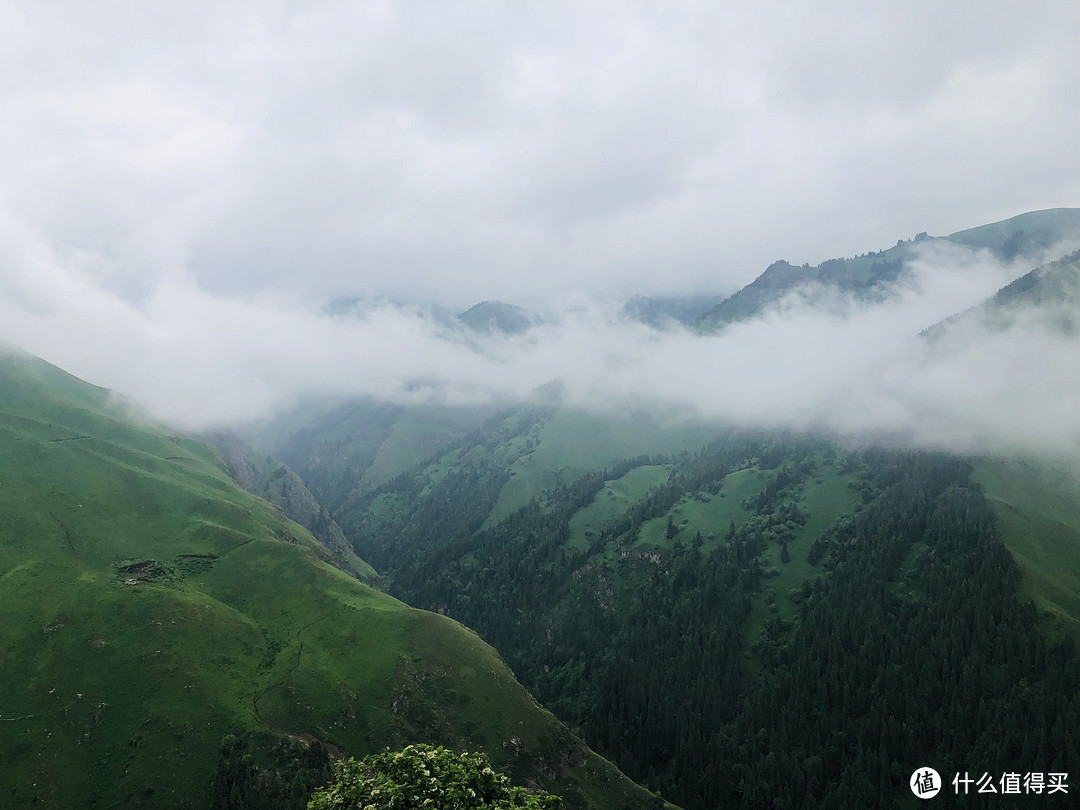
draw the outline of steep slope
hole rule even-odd
[[[332,751],[360,754],[417,740],[485,750],[500,769],[567,796],[569,806],[644,806],[651,798],[576,740],[523,690],[493,650],[465,628],[447,619],[410,608],[329,565],[331,553],[276,508],[238,488],[218,465],[210,447],[132,420],[110,403],[111,396],[31,357],[3,355],[0,359],[0,661],[5,677],[0,680],[0,799],[5,807],[207,807],[221,740],[228,734],[246,730],[323,743]]]
[[[1022,570],[1024,591],[1041,608],[1041,629],[1052,637],[1068,635],[1080,640],[1080,476],[1074,459],[998,458],[979,460],[975,474],[996,512],[1003,539]],[[983,304],[932,327],[923,334],[932,351],[954,351],[970,339],[968,326],[998,334],[1017,333],[1027,337],[1035,328],[1072,342],[1075,358],[1080,362],[1080,345],[1076,341],[1080,310],[1080,250],[1019,277]],[[1069,450],[1062,435],[1062,451]]]
[[[507,515],[484,518],[493,490],[483,454],[400,476],[368,499],[347,503],[346,531],[389,580],[392,593],[467,622],[498,648],[524,682],[565,720],[630,774],[689,808],[889,806],[911,794],[905,782],[920,761],[960,770],[973,758],[981,762],[1023,762],[1028,770],[1067,772],[1080,763],[1070,730],[1080,719],[1075,648],[1046,641],[1038,632],[1040,618],[995,525],[994,512],[964,461],[937,454],[839,451],[824,441],[728,434],[700,452],[665,458],[640,457],[558,483]]]
[[[988,250],[1001,260],[1012,261],[1039,256],[1041,251],[1064,241],[1073,244],[1080,236],[1080,209],[1052,209],[1023,214],[1004,221],[959,232],[946,237],[930,237],[923,233],[908,241],[901,240],[895,247],[853,258],[829,260],[813,267],[807,264],[798,267],[781,260],[772,264],[755,280],[699,317],[695,326],[704,331],[714,330],[726,324],[751,318],[795,288],[813,283],[826,285],[863,296],[871,295],[896,281],[905,273],[907,265],[921,247],[941,243]]]
[[[1070,636],[1080,641],[1080,478],[1076,469],[1029,458],[1025,459],[982,459],[976,466],[976,476],[996,512],[1002,537],[1023,572],[1023,591],[1040,607],[1040,628],[1051,637]]]
[[[240,430],[243,439],[252,446],[281,460],[298,473],[320,502],[331,505],[338,503],[357,486],[376,486],[449,446],[480,426],[494,411],[483,407],[398,406],[365,399],[351,399],[340,402],[307,402],[288,414]]]
[[[260,455],[243,442],[231,431],[218,431],[199,437],[220,452],[222,465],[231,478],[243,488],[280,508],[288,518],[305,528],[334,555],[334,562],[345,571],[370,584],[377,580],[377,573],[365,562],[358,558],[338,525],[297,474],[285,465],[267,456]]]
[[[949,341],[968,343],[988,334],[1021,333],[1032,328],[1066,337],[1074,337],[1080,314],[1080,251],[1075,251],[1047,264],[1036,268],[1017,278],[986,300],[967,310],[928,327],[920,336],[925,339],[924,349],[928,351],[955,351],[955,346],[941,345]]]
[[[983,309],[994,310],[1001,317],[999,323],[1004,326],[1010,324],[1009,316],[1024,308],[1040,310],[1043,316],[1051,320],[1060,331],[1071,334],[1075,329],[1075,321],[1080,312],[1080,250],[1061,257],[1056,261],[1033,270],[1001,289]]]
[[[360,554],[374,563],[396,596],[462,620],[495,645],[527,686],[586,739],[633,776],[691,808],[887,806],[912,800],[906,782],[916,764],[930,761],[958,771],[970,767],[1068,772],[1080,766],[1072,730],[1080,721],[1080,668],[1070,639],[1077,615],[1076,491],[1060,495],[1002,462],[970,462],[941,454],[857,451],[801,436],[684,435],[542,406],[501,415],[422,462],[375,486],[359,482],[333,510]],[[1058,332],[1071,335],[1075,255],[1018,279],[980,309],[942,325],[984,319],[957,339],[984,336],[988,325],[1020,336],[1029,316],[1045,317]],[[776,265],[742,303],[749,314],[810,277],[873,297],[899,277],[917,244],[905,243],[888,252],[809,268]],[[1012,259],[1035,253],[1075,223],[1077,211],[1040,212],[955,236]],[[930,355],[949,349],[912,335],[912,345]]]

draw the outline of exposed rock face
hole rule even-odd
[[[222,468],[243,488],[279,507],[287,517],[310,531],[332,554],[338,566],[361,579],[369,579],[350,562],[354,555],[351,547],[337,523],[317,500],[298,475],[285,465],[267,456],[261,459],[231,431],[222,431],[198,437],[220,451]]]

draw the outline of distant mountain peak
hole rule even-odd
[[[477,332],[500,333],[511,335],[522,334],[543,321],[539,316],[519,306],[495,300],[485,300],[458,315],[458,321]]]
[[[697,320],[700,316],[725,299],[727,295],[715,295],[700,294],[679,296],[652,296],[636,295],[626,300],[622,307],[622,313],[631,319],[652,326],[661,326],[672,321],[688,325]]]
[[[937,242],[988,251],[1001,261],[1012,262],[1019,260],[1046,261],[1045,253],[1048,248],[1068,240],[1080,240],[1080,208],[1060,208],[1026,213],[1006,220],[958,232],[945,237],[930,237],[923,231],[910,240],[899,240],[895,247],[850,258],[830,259],[816,266],[795,266],[784,260],[775,261],[756,279],[700,316],[695,323],[700,330],[708,331],[754,317],[779,300],[791,289],[805,284],[823,284],[863,296],[898,280],[907,270],[908,261],[920,250],[916,245]]]

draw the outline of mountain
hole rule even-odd
[[[518,444],[537,452],[535,426],[516,432],[502,424],[343,504],[335,513],[346,533],[402,599],[467,622],[499,650],[523,682],[575,730],[632,776],[688,808],[888,806],[908,794],[907,780],[917,763],[1021,762],[1062,773],[1080,763],[1070,730],[1079,720],[1076,600],[1069,595],[1080,567],[1080,485],[1053,497],[1000,460],[971,462],[939,454],[841,449],[822,439],[725,431],[694,453],[639,456],[561,480],[509,503]]]
[[[958,327],[975,326],[999,332],[1031,324],[1020,319],[1030,319],[1063,335],[1075,334],[1077,320],[1080,316],[1080,251],[1074,251],[1054,261],[1031,270],[999,290],[995,295],[966,311],[953,316],[926,329],[922,335],[932,343],[942,340],[956,332]]]
[[[489,407],[454,407],[438,405],[405,407],[362,398],[337,401],[305,402],[288,414],[238,429],[246,443],[282,461],[298,473],[322,504],[334,506],[356,486],[378,485],[427,458],[476,429],[496,411]]]
[[[449,332],[460,331],[462,327],[475,332],[511,335],[520,334],[543,322],[540,316],[516,305],[494,300],[483,301],[456,315],[443,306],[424,304],[419,305],[379,298],[360,298],[337,298],[324,307],[324,313],[334,317],[363,317],[372,312],[382,309],[391,309],[414,314]]]
[[[975,466],[975,476],[994,509],[1002,538],[1022,572],[1021,591],[1039,607],[1039,629],[1048,639],[1069,638],[1080,640],[1080,478],[1075,468],[1032,458],[982,459]]]
[[[312,751],[364,752],[419,739],[485,749],[499,769],[569,797],[571,806],[639,806],[652,800],[583,747],[579,737],[637,781],[692,810],[709,807],[909,807],[911,771],[928,763],[942,771],[1069,773],[1080,769],[1074,729],[1080,726],[1080,510],[1080,484],[1073,469],[1038,458],[967,457],[839,443],[834,438],[671,421],[649,412],[595,413],[565,408],[553,388],[508,409],[393,406],[369,400],[312,402],[293,413],[240,432],[256,454],[226,436],[217,450],[123,416],[110,396],[40,364],[11,362],[1,383],[0,525],[14,527],[2,539],[5,684],[0,724],[30,721],[0,752],[13,767],[2,786],[20,803],[75,801],[70,782],[52,778],[71,767],[91,789],[87,805],[162,803],[163,791],[214,797],[251,782],[313,780],[320,764],[301,765]],[[1016,264],[1018,279],[983,304],[910,339],[928,355],[989,334],[1021,337],[1034,317],[1071,336],[1078,271],[1076,254],[1025,272],[1078,222],[1076,210],[1035,213],[940,239],[923,235],[880,253],[803,268],[780,263],[714,310],[715,326],[752,315],[806,281],[824,282],[866,298],[885,294],[917,252],[934,243],[982,248]],[[161,761],[182,761],[182,775],[154,780]],[[359,584],[349,571],[377,580],[390,596]],[[286,518],[290,515],[318,530],[323,543]],[[241,492],[227,473],[278,507]],[[559,718],[540,710],[509,672]],[[139,672],[136,686],[115,678],[117,672]],[[68,702],[49,705],[54,686]]]
[[[992,309],[1005,321],[1020,310],[1039,310],[1043,315],[1051,317],[1062,332],[1069,334],[1074,333],[1076,316],[1080,313],[1080,250],[1061,257],[1056,261],[1033,270],[1001,289],[985,306],[986,311]]]
[[[493,406],[397,405],[360,397],[335,400],[304,401],[290,412],[236,428],[244,443],[283,461],[291,469],[296,471],[322,504],[336,504],[356,486],[376,486],[460,439],[498,412]],[[459,335],[475,333],[499,336],[519,335],[541,322],[540,317],[522,308],[496,301],[483,301],[453,319],[438,308],[431,308],[433,321]],[[351,299],[335,302],[329,309],[339,317],[356,316],[364,311],[365,302]]]
[[[1053,245],[1080,241],[1080,209],[1051,209],[1023,214],[1004,221],[959,232],[946,237],[930,237],[923,232],[910,241],[901,240],[892,248],[849,259],[832,259],[813,267],[807,264],[797,267],[781,260],[772,264],[755,280],[700,316],[695,323],[698,329],[708,331],[755,316],[795,288],[812,283],[821,284],[865,297],[875,294],[901,278],[920,249],[939,243],[987,250],[998,259],[1005,261],[1034,260]]]
[[[1080,601],[1080,482],[1072,468],[1040,458],[967,457],[862,446],[821,436],[739,431],[729,426],[667,423],[645,413],[618,418],[562,408],[555,399],[494,414],[420,461],[378,481],[342,477],[326,506],[359,555],[374,565],[388,591],[409,603],[460,619],[498,649],[522,682],[578,734],[632,777],[688,808],[907,806],[911,771],[921,763],[939,763],[944,774],[969,768],[1067,773],[1080,766],[1080,752],[1071,732],[1080,722]],[[831,284],[866,298],[884,294],[919,249],[934,243],[984,248],[1017,267],[1018,278],[985,303],[926,332],[974,342],[990,334],[1021,339],[1034,318],[1067,337],[1073,334],[1080,275],[1076,253],[1026,272],[1080,222],[1078,211],[1038,212],[938,240],[924,235],[879,254],[799,268],[780,262],[722,306],[721,322],[747,317],[807,280]],[[911,334],[911,345],[932,354],[953,347]]]
[[[623,306],[623,313],[632,319],[653,326],[661,326],[670,321],[686,324],[691,324],[709,310],[721,303],[727,296],[709,295],[679,297],[665,296],[636,296],[628,300]]]
[[[461,323],[478,332],[497,333],[508,335],[522,334],[543,321],[539,316],[521,307],[498,301],[484,301],[475,305],[457,316]]]
[[[281,509],[287,517],[309,531],[324,546],[333,553],[336,565],[361,580],[371,583],[378,577],[373,569],[357,556],[338,525],[318,501],[300,477],[288,467],[269,456],[261,456],[243,442],[230,430],[222,430],[198,437],[219,451],[222,466],[232,479],[247,491],[259,496]]]
[[[987,249],[994,255],[1006,261],[1034,256],[1064,240],[1076,240],[1080,234],[1080,209],[1070,208],[1058,208],[1025,213],[1002,221],[958,232],[946,237],[949,242],[978,249]]]
[[[334,564],[336,555],[274,506],[242,490],[227,474],[218,453],[208,446],[132,416],[114,396],[29,356],[1,355],[0,370],[0,657],[5,677],[0,682],[0,794],[4,807],[238,807],[273,788],[297,807],[311,781],[326,770],[326,753],[358,755],[420,741],[485,751],[500,770],[565,796],[570,807],[649,807],[654,799],[585,747],[521,687],[495,651],[472,632],[447,618],[412,608],[363,584]]]

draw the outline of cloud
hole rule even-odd
[[[864,252],[925,230],[938,234],[1037,208],[1075,204],[1080,192],[1070,136],[1080,124],[1072,96],[1080,68],[1070,37],[1069,3],[952,5],[930,11],[916,4],[764,3],[720,7],[707,2],[492,3],[195,2],[169,8],[118,0],[103,5],[0,3],[0,99],[6,114],[0,141],[0,201],[8,214],[125,299],[146,295],[162,275],[189,274],[201,290],[229,296],[284,295],[319,303],[344,294],[444,301],[461,309],[485,297],[537,302],[572,288],[594,294],[729,291],[781,256],[799,263]]]
[[[25,274],[0,276],[0,340],[17,344],[86,379],[131,396],[159,418],[191,430],[239,422],[287,410],[304,397],[358,396],[401,403],[506,404],[526,398],[540,386],[557,380],[566,404],[601,413],[647,408],[682,418],[751,427],[822,431],[860,441],[946,448],[963,452],[1024,450],[1055,454],[1080,450],[1080,339],[1041,310],[1018,308],[1005,319],[958,318],[930,339],[917,337],[923,330],[982,301],[1027,269],[994,262],[986,253],[927,243],[904,282],[883,296],[866,301],[822,287],[799,288],[757,318],[731,325],[718,334],[700,335],[676,325],[661,330],[624,319],[616,306],[581,297],[565,300],[543,323],[516,337],[466,332],[423,308],[380,302],[347,316],[334,316],[291,299],[223,296],[210,293],[185,275],[163,280],[138,301],[124,299],[83,272],[66,268],[29,233],[6,229],[3,242],[22,250],[3,259],[29,267]]]
[[[1073,4],[960,3],[928,10],[916,4],[635,2],[253,2],[30,4],[0,0],[0,105],[0,337],[145,402],[162,417],[190,427],[231,421],[284,407],[302,395],[362,394],[401,401],[510,401],[555,378],[575,403],[599,409],[648,400],[704,417],[771,426],[815,427],[970,447],[1012,441],[1049,447],[1056,432],[1074,441],[1073,341],[1032,321],[1002,333],[958,331],[946,350],[924,355],[911,335],[1001,287],[1010,271],[976,256],[927,254],[916,285],[872,305],[803,290],[774,311],[711,338],[628,323],[604,303],[635,293],[731,292],[780,256],[799,264],[880,248],[922,230],[938,234],[1040,208],[1077,204],[1080,184],[1074,158],[1080,54],[1071,42]],[[552,322],[513,339],[464,338],[428,318],[419,304],[433,302],[461,309],[492,297],[550,311]],[[411,302],[417,306],[378,305],[357,319],[324,317],[325,303],[348,295]]]
[[[911,276],[884,298],[867,301],[818,286],[796,290],[759,317],[731,325],[719,334],[703,337],[682,330],[656,335],[612,336],[603,361],[592,366],[577,353],[571,395],[586,407],[602,408],[604,402],[651,401],[655,406],[676,405],[695,415],[745,427],[823,432],[861,442],[940,448],[966,453],[1025,451],[1068,456],[1080,447],[1080,335],[1062,327],[1063,315],[1080,316],[1080,298],[1051,307],[1018,305],[1008,316],[949,318],[977,305],[1024,270],[996,262],[983,253],[936,244],[925,248],[911,267]],[[932,340],[918,334],[947,318]]]

